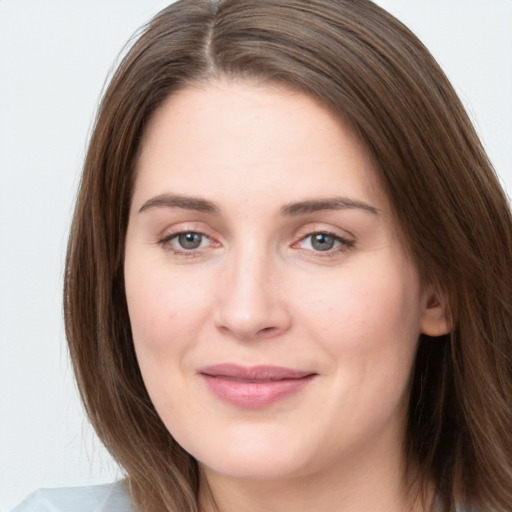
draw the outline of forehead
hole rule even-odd
[[[192,187],[195,195],[203,195],[215,200],[236,192],[237,197],[256,195],[260,198],[278,196],[285,201],[305,199],[301,196],[351,195],[356,199],[381,203],[385,200],[374,163],[364,145],[338,117],[308,96],[282,86],[253,84],[245,82],[220,81],[185,88],[172,96],[155,112],[146,129],[137,166],[137,175],[134,199],[144,200],[136,196],[169,192],[176,193],[189,193]]]

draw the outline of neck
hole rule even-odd
[[[276,480],[253,480],[234,478],[216,473],[206,468],[202,468],[202,482],[200,496],[201,511],[208,512],[309,512],[359,512],[366,511],[407,512],[427,512],[432,508],[433,495],[422,501],[417,484],[413,485],[410,478],[405,477],[405,469],[401,459],[381,460],[379,464],[375,464],[375,459],[368,458],[373,464],[354,464],[353,460],[319,473],[312,473]]]

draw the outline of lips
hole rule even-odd
[[[276,366],[257,366],[249,367],[232,364],[221,364],[201,368],[198,373],[206,383],[208,388],[216,397],[237,407],[253,409],[265,407],[299,392],[311,382],[317,374],[311,372]]]

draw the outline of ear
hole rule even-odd
[[[448,334],[451,330],[450,314],[446,295],[434,286],[430,285],[425,287],[423,299],[423,308],[420,323],[420,332],[429,336],[435,337]]]

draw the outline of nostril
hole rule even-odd
[[[275,333],[277,329],[276,327],[267,327],[259,330],[258,333],[261,337],[262,334],[263,336],[267,335],[271,335]]]

